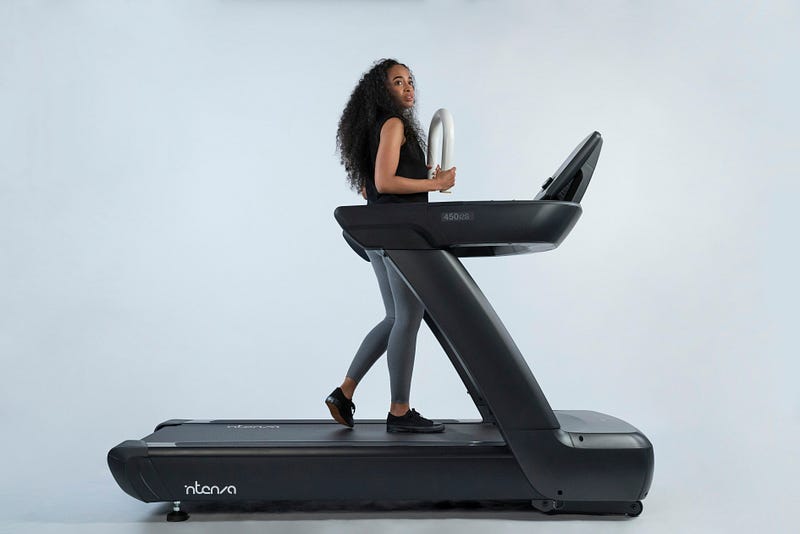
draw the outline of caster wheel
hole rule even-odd
[[[641,501],[630,503],[628,512],[626,510],[626,515],[630,517],[637,517],[642,513],[643,509],[643,505]]]
[[[166,520],[169,522],[180,522],[185,521],[189,519],[189,514],[184,511],[172,511],[167,514]]]

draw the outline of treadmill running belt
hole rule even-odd
[[[496,427],[492,424],[446,421],[446,432],[434,434],[417,434],[387,433],[384,421],[357,422],[353,430],[333,422],[325,421],[230,421],[194,422],[190,421],[181,424],[165,426],[143,439],[149,448],[172,447],[190,448],[195,447],[277,447],[308,446],[319,447],[400,446],[505,446],[505,442]]]

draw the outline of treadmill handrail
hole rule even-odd
[[[363,249],[423,250],[450,250],[455,256],[494,256],[538,252],[554,249],[567,237],[582,213],[581,205],[573,202],[553,201],[492,201],[488,202],[458,202],[341,206],[333,214],[345,233],[345,238],[358,254],[359,250],[355,245]]]

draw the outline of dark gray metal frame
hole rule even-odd
[[[144,439],[123,442],[108,453],[108,465],[122,490],[142,501],[275,500],[510,500],[525,499],[544,512],[578,512],[638,515],[652,480],[654,460],[652,445],[638,429],[614,417],[590,411],[553,411],[523,357],[499,317],[458,258],[528,253],[554,249],[568,234],[582,213],[579,203],[596,164],[602,140],[596,132],[585,139],[539,194],[536,201],[436,203],[398,206],[353,206],[336,208],[335,216],[352,248],[363,255],[363,249],[380,249],[426,307],[425,319],[466,386],[482,417],[481,423],[448,421],[446,433],[433,435],[387,435],[383,422],[358,420],[354,432],[329,421],[166,421]],[[172,520],[186,519],[176,506]]]
[[[638,501],[646,496],[652,478],[653,458],[652,445],[642,433],[617,419],[601,414],[585,418],[565,432],[515,343],[490,304],[459,260],[447,251],[390,250],[385,253],[426,307],[427,322],[447,353],[474,400],[485,421],[496,424],[526,477],[537,493],[554,500],[599,501]]]
[[[520,215],[519,228],[529,219],[532,234],[519,236],[513,249],[508,243],[461,243],[457,232],[444,238],[458,244],[446,250],[437,249],[437,233],[399,218],[388,226],[382,212],[365,207],[337,208],[336,217],[348,233],[349,241],[363,247],[370,241],[360,236],[385,232],[398,242],[415,242],[417,247],[382,251],[425,305],[425,319],[469,391],[483,419],[482,423],[447,422],[447,432],[439,436],[396,436],[385,434],[383,422],[358,422],[354,432],[327,421],[168,421],[145,439],[124,442],[109,452],[109,465],[121,488],[131,495],[144,501],[329,499],[340,500],[389,499],[393,500],[528,499],[543,511],[639,514],[653,475],[653,449],[646,437],[627,423],[597,412],[554,412],[508,331],[457,255],[518,253],[555,248],[568,233],[581,213],[580,206],[570,202],[532,201],[508,204],[488,203],[431,204],[408,209],[405,216],[418,220],[440,221],[456,210],[468,210],[476,221],[511,210]],[[235,484],[236,494],[186,494],[191,483]],[[383,227],[367,231],[377,217]]]

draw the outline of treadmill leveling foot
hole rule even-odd
[[[180,501],[173,501],[173,510],[167,514],[166,520],[169,522],[179,522],[186,521],[190,517],[188,513],[184,511],[180,510]]]

